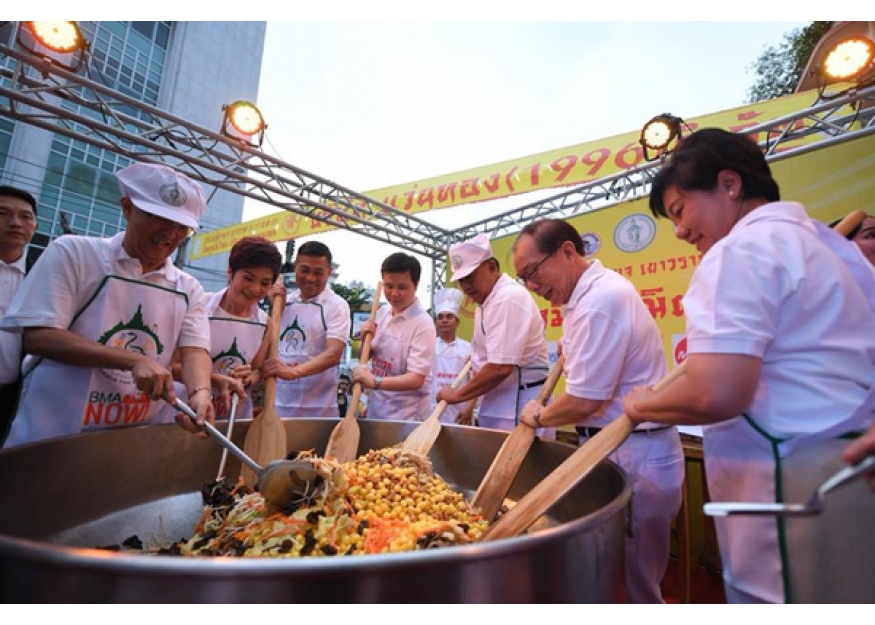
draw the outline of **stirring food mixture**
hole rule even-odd
[[[371,451],[352,462],[342,465],[305,453],[297,456],[312,463],[314,474],[302,496],[283,510],[272,508],[261,495],[240,484],[231,488],[220,481],[204,487],[205,508],[192,537],[161,552],[195,556],[262,556],[277,557],[353,555],[407,551],[475,542],[486,529],[487,522],[470,507],[461,493],[454,492],[444,480],[434,473],[427,458],[404,452],[395,447]]]

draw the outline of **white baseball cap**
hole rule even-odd
[[[461,305],[465,295],[460,290],[453,288],[444,288],[434,294],[435,315],[442,313],[450,313],[457,317]]]
[[[490,240],[487,234],[482,233],[465,242],[454,244],[449,248],[450,263],[453,270],[451,281],[457,281],[468,276],[484,262],[493,257]]]
[[[205,194],[201,185],[166,165],[139,162],[118,171],[116,175],[122,192],[140,210],[192,228],[197,228],[199,219],[207,208]]]

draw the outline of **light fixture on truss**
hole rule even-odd
[[[252,103],[242,100],[223,106],[224,117],[221,132],[226,136],[236,139],[253,147],[260,148],[263,142],[266,125],[259,109]]]
[[[668,113],[665,113],[654,117],[646,123],[642,129],[639,142],[642,147],[645,160],[649,162],[668,155],[676,146],[681,137],[683,120]]]
[[[85,64],[88,45],[75,21],[25,21],[20,23],[16,36],[16,41],[22,49],[69,71],[76,72]]]

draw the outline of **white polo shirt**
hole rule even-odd
[[[12,332],[0,332],[0,386],[13,383],[20,377],[21,341],[21,336]],[[13,298],[24,278],[26,270],[26,253],[22,253],[21,257],[17,260],[8,264],[0,259],[0,319],[3,318]]]
[[[372,353],[371,368],[375,375],[381,375],[386,378],[398,376],[410,371],[426,376],[422,386],[417,389],[406,391],[371,391],[368,406],[368,418],[420,421],[428,417],[429,393],[431,386],[431,376],[435,353],[436,333],[434,322],[417,298],[407,309],[393,316],[391,306],[384,306],[379,309],[376,316],[377,329],[371,345]]]
[[[543,318],[534,300],[525,288],[506,274],[502,274],[485,300],[475,311],[474,330],[472,345],[472,370],[475,374],[486,364],[513,365],[519,368],[491,391],[483,395],[479,410],[481,416],[516,420],[521,404],[520,386],[545,379],[548,371],[548,357]],[[535,397],[541,389],[536,387],[533,391]]]
[[[763,205],[742,218],[729,233],[707,252],[694,275],[685,299],[688,353],[748,354],[763,360],[760,382],[748,414],[770,435],[778,438],[803,437],[826,430],[841,431],[875,383],[875,313],[868,299],[875,297],[875,269],[865,261],[854,244],[814,222],[799,203],[779,202]],[[852,275],[850,266],[855,266],[860,284]],[[842,259],[832,247],[847,258]]]
[[[594,260],[580,278],[563,310],[563,329],[562,346],[565,357],[566,392],[575,397],[594,400],[611,400],[601,410],[581,424],[593,427],[603,427],[623,413],[623,398],[634,386],[653,385],[665,375],[666,365],[661,336],[654,320],[631,282],[614,271],[605,268],[599,260]]]
[[[188,305],[180,335],[175,347],[198,347],[210,350],[209,327],[206,310],[206,298],[203,288],[195,278],[175,267],[168,257],[160,269],[143,274],[139,260],[130,257],[122,246],[124,231],[110,238],[97,238],[67,235],[59,237],[48,246],[26,280],[22,284],[0,324],[0,328],[11,328],[19,332],[28,327],[46,327],[68,329],[75,315],[91,298],[109,270],[113,275],[181,291],[187,295]]]

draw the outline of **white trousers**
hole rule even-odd
[[[649,432],[634,432],[610,458],[626,471],[632,487],[631,514],[631,527],[625,542],[625,558],[627,599],[629,603],[663,603],[660,585],[666,571],[669,557],[671,524],[680,509],[684,476],[684,459],[678,431],[673,427]],[[581,436],[581,444],[588,440]]]

